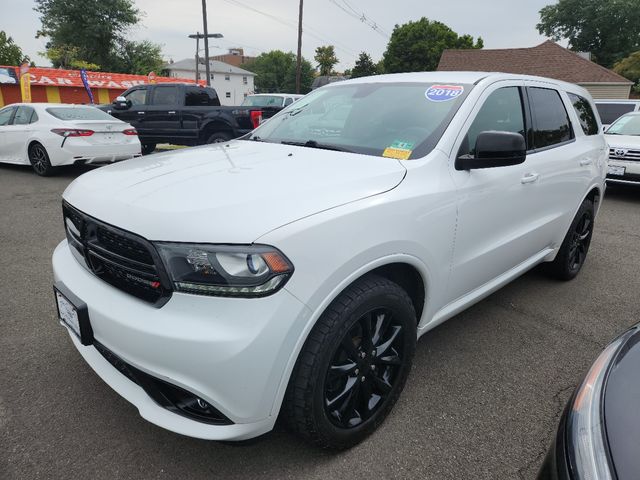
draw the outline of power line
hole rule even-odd
[[[384,29],[377,24],[371,17],[367,16],[364,12],[360,12],[355,9],[347,0],[341,0],[340,4],[338,0],[328,0],[349,16],[363,23],[387,40],[390,38],[390,34]]]

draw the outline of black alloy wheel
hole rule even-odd
[[[404,355],[403,340],[404,331],[402,323],[395,320],[391,311],[385,307],[369,311],[358,319],[342,340],[337,348],[327,372],[324,388],[325,408],[328,418],[337,426],[345,429],[356,427],[371,417],[389,396],[398,377]]]
[[[387,278],[371,274],[358,280],[344,290],[327,308],[311,330],[299,355],[291,375],[280,415],[296,434],[322,448],[339,449],[350,448],[363,440],[381,425],[399,397],[411,369],[417,337],[417,321],[414,305],[404,289]]]
[[[35,173],[41,176],[50,176],[53,171],[48,155],[45,149],[40,143],[35,143],[30,146],[28,151],[29,157],[30,162]]]
[[[595,215],[593,202],[587,198],[581,205],[573,221],[554,260],[550,263],[543,265],[544,269],[552,276],[561,280],[570,280],[576,277],[585,263],[587,256],[593,232]]]

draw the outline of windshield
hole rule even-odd
[[[277,96],[268,96],[249,96],[244,99],[241,106],[267,107],[283,107],[284,98]]]
[[[636,136],[640,135],[640,115],[625,115],[620,118],[616,121],[607,129],[606,133],[616,135],[634,135]]]
[[[61,120],[67,121],[78,120],[106,120],[115,121],[115,119],[110,115],[94,107],[51,107],[46,109],[46,111],[53,116]]]
[[[355,83],[329,86],[319,89],[304,97],[285,109],[254,131],[248,139],[277,143],[294,144],[308,147],[347,151],[375,156],[382,156],[406,160],[424,156],[433,149],[451,119],[471,89],[472,85],[419,83]]]

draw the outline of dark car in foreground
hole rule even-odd
[[[636,325],[607,346],[591,367],[587,375],[573,395],[565,409],[555,438],[539,474],[539,479],[603,480],[608,479],[628,480],[640,478],[640,325]]]

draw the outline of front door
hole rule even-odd
[[[181,111],[183,102],[180,98],[180,86],[176,85],[157,85],[152,89],[151,96],[151,100],[146,110],[144,122],[146,135],[150,138],[160,141],[167,141],[180,136],[181,124]]]

